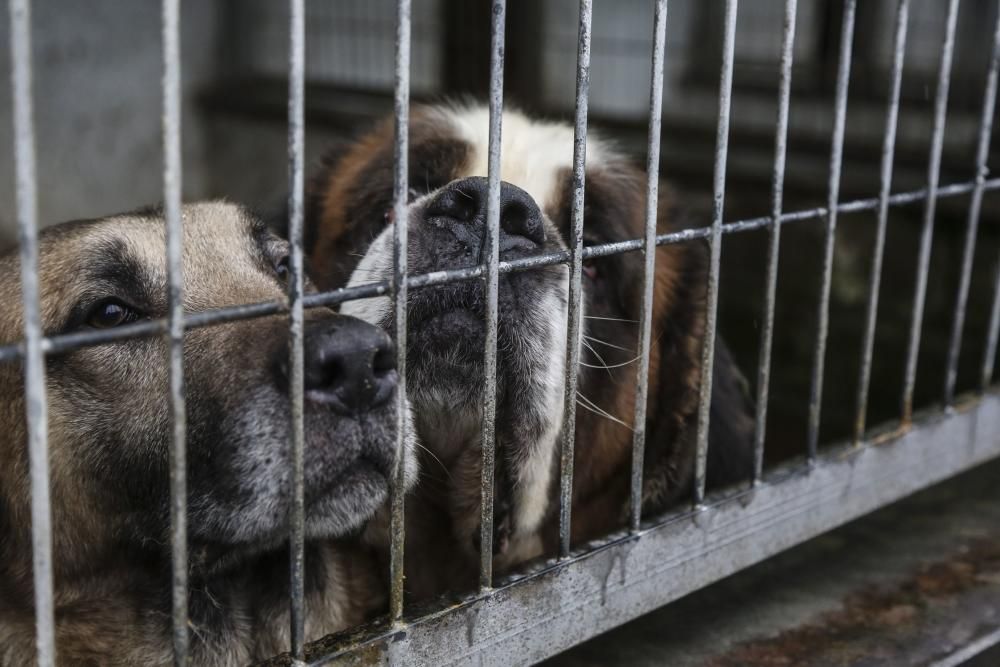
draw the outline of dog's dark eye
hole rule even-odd
[[[282,280],[287,280],[290,272],[290,256],[286,254],[275,262],[275,271],[278,277]]]
[[[106,329],[121,326],[138,320],[142,317],[139,312],[120,301],[113,299],[107,299],[95,305],[88,313],[85,320],[86,325],[98,329]]]

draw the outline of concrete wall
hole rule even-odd
[[[162,198],[161,151],[161,78],[160,1],[156,0],[47,0],[33,3],[34,91],[40,222],[44,225],[70,219],[100,215],[155,202]],[[194,93],[214,77],[218,58],[216,34],[221,3],[201,0],[184,0],[182,10],[184,194],[187,199],[206,196],[204,125],[194,110]],[[0,206],[0,245],[14,240],[15,215],[8,14],[0,11]]]

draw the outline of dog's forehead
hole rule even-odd
[[[574,129],[566,123],[543,121],[530,118],[517,111],[508,110],[503,113],[501,139],[501,179],[526,190],[544,211],[562,203],[562,190],[573,166]],[[459,177],[488,176],[489,144],[489,110],[483,106],[439,106],[428,109],[427,113],[435,122],[431,126],[468,144],[471,149],[468,159],[462,168]],[[587,140],[587,168],[600,167],[608,158],[610,150],[598,136],[590,135]]]
[[[39,237],[39,275],[43,324],[49,328],[59,321],[83,294],[103,288],[117,281],[143,283],[144,291],[155,295],[166,294],[166,227],[162,212],[152,209],[98,219],[67,223],[46,229]],[[283,292],[271,269],[268,254],[275,251],[262,223],[238,206],[221,202],[185,205],[183,209],[183,279],[186,310],[199,310],[280,298]],[[21,325],[20,261],[15,249],[0,259],[0,304],[10,316],[5,320],[14,328],[0,332],[5,340],[16,338]]]

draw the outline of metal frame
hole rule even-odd
[[[1000,178],[986,178],[1000,61],[1000,15],[997,22],[986,83],[973,180],[941,186],[939,180],[958,0],[950,0],[943,40],[926,189],[891,194],[892,169],[910,0],[899,0],[878,197],[840,202],[839,191],[856,0],[844,0],[826,207],[783,213],[783,192],[797,1],[786,0],[778,98],[770,216],[725,223],[723,214],[738,0],[726,0],[713,183],[714,205],[711,226],[658,235],[656,217],[667,0],[656,0],[651,67],[645,231],[643,238],[584,248],[583,236],[592,0],[580,0],[570,250],[507,262],[498,260],[499,201],[506,2],[491,1],[490,127],[486,264],[416,276],[407,274],[407,225],[394,225],[394,277],[389,281],[307,295],[303,293],[304,101],[305,45],[304,0],[290,0],[288,114],[290,275],[288,299],[185,314],[182,301],[183,225],[181,210],[179,0],[163,0],[163,171],[169,288],[168,318],[105,330],[43,337],[40,319],[34,134],[32,115],[29,0],[10,0],[17,204],[25,318],[23,342],[0,346],[0,362],[23,362],[30,461],[38,664],[55,665],[51,530],[46,430],[45,356],[135,337],[163,336],[168,343],[170,375],[174,663],[186,665],[190,646],[188,623],[183,336],[186,329],[289,312],[293,483],[290,546],[290,660],[296,664],[325,664],[363,655],[384,663],[452,664],[477,658],[482,664],[524,663],[550,655],[853,518],[1000,454],[1000,396],[987,392],[1000,334],[1000,269],[997,280],[981,375],[983,395],[956,404],[955,381],[981,203],[985,192],[1000,189]],[[408,291],[461,280],[485,280],[488,299],[483,422],[480,591],[462,602],[424,616],[406,617],[403,602],[403,462],[396,471],[391,499],[391,581],[389,621],[317,657],[304,642],[303,310],[378,295],[393,296],[400,381],[396,415],[401,438],[406,390],[406,299]],[[560,556],[528,573],[495,583],[492,562],[498,276],[563,263],[570,268],[565,419],[560,454]],[[570,548],[577,344],[582,327],[582,261],[627,252],[645,253],[633,448],[630,522],[627,531],[573,553]],[[693,506],[643,524],[640,503],[656,247],[698,239],[708,241],[710,253]],[[769,232],[760,360],[753,485],[706,496],[705,475],[722,241],[725,235],[759,229]],[[810,397],[806,465],[798,461],[765,473],[762,469],[781,227],[792,222],[825,220],[825,246]],[[839,447],[817,449],[835,234],[838,213],[878,212],[853,440]],[[890,432],[864,430],[887,220],[890,206],[925,202],[900,425]],[[912,399],[937,199],[972,194],[949,347],[944,409],[912,418]],[[410,48],[410,0],[397,0],[394,204],[395,220],[406,219]]]

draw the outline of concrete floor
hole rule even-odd
[[[770,667],[808,665],[972,665],[979,667],[1000,665],[1000,649],[991,649],[965,662],[950,660],[962,647],[1000,628],[1000,462],[991,463],[823,536],[546,661],[546,667],[653,666]]]

